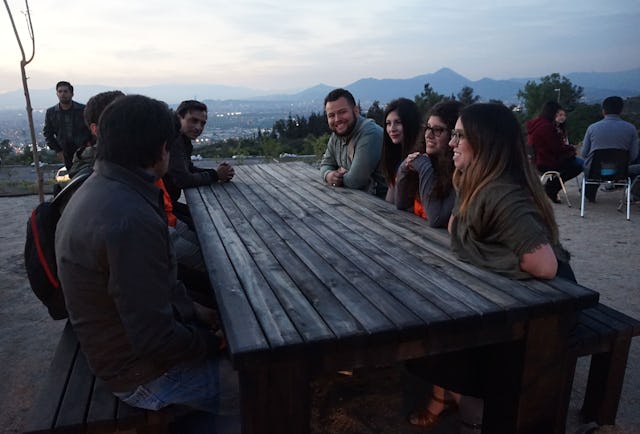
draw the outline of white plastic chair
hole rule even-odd
[[[547,180],[552,179],[555,177],[557,177],[559,181],[567,203],[568,207],[572,207],[563,181],[560,175],[560,172],[556,171],[546,171],[541,175],[540,180],[543,185],[544,185]]]

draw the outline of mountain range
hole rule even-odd
[[[517,103],[517,92],[523,88],[527,81],[539,81],[541,77],[533,78],[518,78],[499,80],[488,78],[477,80],[470,80],[448,68],[443,68],[435,72],[404,79],[386,79],[364,78],[342,87],[349,89],[365,108],[376,100],[382,104],[399,97],[413,98],[422,92],[425,84],[429,83],[436,92],[446,95],[456,94],[465,86],[473,88],[475,94],[485,101],[490,99],[501,100],[507,103]],[[339,86],[319,84],[296,93],[284,94],[269,94],[264,91],[242,87],[213,84],[165,84],[139,87],[118,87],[126,93],[140,93],[162,100],[174,105],[185,99],[193,99],[206,100],[212,112],[218,107],[229,107],[233,102],[251,105],[289,104],[293,106],[310,107],[317,106],[318,111],[322,111],[322,101],[330,90]],[[605,96],[614,95],[627,97],[640,95],[640,68],[615,72],[579,72],[563,75],[574,84],[584,88],[585,102],[600,102]],[[30,96],[34,110],[43,109],[55,104],[55,89],[30,89]],[[17,90],[0,94],[0,109],[19,109],[25,106],[23,91]],[[102,91],[113,90],[114,86],[96,85],[75,85],[75,99],[84,103],[91,96]]]

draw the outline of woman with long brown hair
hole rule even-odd
[[[454,168],[452,159],[453,151],[448,145],[452,132],[463,104],[454,100],[440,102],[432,107],[425,120],[424,131],[424,152],[415,152],[408,155],[400,165],[396,178],[396,194],[395,201],[397,208],[410,211],[426,219],[431,227],[446,227],[456,198],[452,184],[452,176]]]
[[[526,155],[522,129],[512,112],[502,104],[477,103],[464,108],[451,134],[450,146],[453,150],[454,173],[453,182],[457,197],[449,224],[452,251],[462,260],[514,279],[551,279],[558,276],[576,281],[568,263],[569,255],[559,242],[558,229],[551,205]],[[430,428],[438,423],[442,413],[452,409],[465,398],[467,413],[475,413],[474,420],[460,419],[466,429],[480,429],[482,407],[480,399],[491,386],[483,374],[493,355],[490,348],[481,348],[471,351],[463,351],[430,358],[422,366],[423,371],[437,386],[433,386],[432,397],[427,406],[410,414],[410,423]]]

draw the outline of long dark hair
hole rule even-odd
[[[436,174],[436,181],[431,192],[430,197],[436,199],[442,199],[448,196],[453,187],[452,178],[455,167],[453,163],[453,149],[447,145],[444,153],[440,155],[429,155]],[[448,100],[436,104],[431,109],[424,120],[427,122],[430,116],[438,117],[444,122],[448,129],[445,133],[450,138],[450,132],[455,126],[461,110],[465,104],[455,100]]]
[[[382,151],[381,158],[381,168],[388,185],[395,185],[395,180],[396,172],[401,162],[408,154],[417,150],[418,145],[421,132],[421,114],[419,109],[415,102],[406,98],[399,98],[389,102],[385,108],[383,119],[385,123],[388,116],[392,111],[397,111],[399,117],[403,127],[403,143],[399,146],[393,143],[384,126]]]
[[[511,110],[501,104],[475,103],[462,110],[460,118],[464,129],[465,138],[473,150],[473,159],[463,173],[458,170],[454,171],[453,182],[459,197],[459,213],[464,214],[478,192],[492,181],[505,176],[528,192],[541,215],[551,235],[551,243],[558,243],[558,230],[552,208],[532,167],[527,158],[521,126]]]

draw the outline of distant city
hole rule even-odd
[[[313,112],[322,112],[322,107],[314,107],[304,104],[251,102],[225,102],[221,104],[207,102],[209,106],[208,121],[202,136],[194,143],[195,148],[231,138],[240,138],[257,136],[259,131],[263,134],[270,132],[275,122],[281,119],[287,119],[289,115],[294,116],[307,116]],[[0,110],[0,141],[8,140],[14,150],[18,150],[31,143],[30,133],[27,118],[26,110]],[[44,148],[45,141],[42,131],[44,124],[46,110],[39,109],[32,112],[35,128],[36,140],[40,148]]]
[[[322,113],[324,96],[335,87],[321,84],[291,95],[270,95],[260,96],[259,91],[216,85],[161,85],[138,88],[120,88],[127,93],[140,93],[168,102],[174,109],[181,99],[196,98],[205,102],[209,109],[209,118],[204,132],[196,146],[233,138],[251,137],[270,131],[277,120],[298,116],[308,117],[312,113]],[[352,92],[365,112],[376,100],[383,107],[392,99],[400,97],[412,98],[421,93],[427,82],[436,92],[446,95],[456,94],[465,86],[471,87],[481,101],[500,100],[507,104],[519,105],[517,94],[529,80],[535,81],[541,78],[528,78],[497,80],[488,78],[472,81],[446,67],[435,72],[406,79],[382,79],[366,78],[344,86]],[[628,97],[640,95],[640,67],[633,70],[603,73],[591,72],[567,74],[567,78],[574,84],[584,88],[584,102],[589,103],[599,103],[605,96],[614,95]],[[31,142],[22,90],[0,94],[0,141],[8,140],[15,149]],[[44,146],[42,131],[46,107],[56,104],[55,89],[30,89],[37,144]],[[84,103],[90,96],[115,87],[75,85],[75,99]]]

